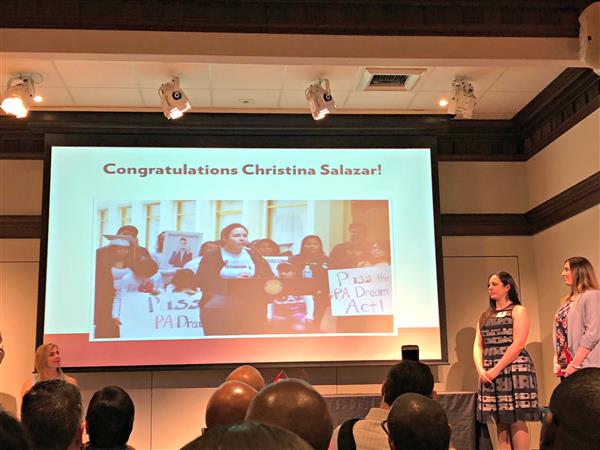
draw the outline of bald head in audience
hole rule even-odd
[[[333,429],[332,420],[323,397],[309,384],[301,380],[295,379],[288,379],[273,383],[263,388],[251,402],[246,415],[246,420],[250,420],[277,425],[292,431],[309,443],[316,450],[327,450]]]
[[[249,365],[244,365],[237,368],[230,373],[227,377],[225,381],[241,381],[251,386],[259,392],[266,384],[264,379],[260,372],[255,368]]]
[[[244,419],[248,406],[257,393],[256,389],[246,383],[239,381],[226,381],[217,388],[208,401],[206,412],[206,427],[209,429],[219,426],[242,422]]]
[[[398,397],[393,403],[387,419],[387,429],[389,433],[390,447],[394,450],[445,450],[449,449],[450,431],[447,416],[441,405],[430,398],[420,394],[406,393]]]
[[[568,450],[572,449],[585,450],[596,450],[600,448],[600,428],[597,421],[600,416],[600,368],[583,368],[568,376],[557,386],[552,394],[549,407],[551,411],[546,417],[542,430],[541,449],[548,450]]]

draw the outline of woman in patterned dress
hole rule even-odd
[[[473,353],[475,365],[480,378],[477,408],[478,421],[484,423],[491,421],[496,423],[499,444],[501,449],[529,449],[529,433],[526,421],[534,421],[539,419],[537,384],[534,366],[525,346],[530,324],[526,308],[522,306],[518,296],[516,283],[510,274],[503,271],[492,275],[488,280],[489,307],[481,316],[478,324]]]
[[[554,320],[554,374],[560,377],[567,376],[583,367],[600,367],[600,346],[596,346],[600,338],[600,294],[598,282],[592,264],[584,257],[572,257],[565,261],[562,273],[563,281],[571,290],[570,294],[562,299]]]

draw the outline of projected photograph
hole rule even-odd
[[[209,200],[174,199],[137,201],[96,201],[94,209],[94,259],[95,285],[92,302],[90,340],[157,340],[189,338],[202,339],[248,336],[273,337],[287,335],[394,334],[392,257],[390,243],[390,206],[388,200]]]

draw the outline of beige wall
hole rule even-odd
[[[0,160],[0,215],[36,215],[41,213],[42,205],[43,161]]]
[[[538,153],[526,162],[529,205],[528,209],[532,208],[558,194],[600,170],[600,108],[598,110],[576,125],[550,144],[542,151]]]
[[[565,258],[579,253],[587,257],[600,269],[600,205],[532,237],[445,237],[443,241],[449,365],[437,370],[437,390],[474,390],[477,381],[471,357],[475,323],[487,300],[485,285],[487,274],[501,269],[510,271],[520,283],[522,300],[529,310],[532,325],[528,345],[538,372],[542,401],[546,403],[556,382],[551,372],[551,320],[559,298],[565,291],[560,278],[560,266]],[[522,213],[596,172],[600,169],[599,110],[572,129],[526,163],[491,163],[443,162],[439,164],[441,208],[443,213]],[[203,411],[212,389],[225,375],[223,370],[185,371],[77,374],[86,404],[94,390],[108,384],[119,384],[131,393],[137,408],[135,427],[131,442],[138,449],[166,449],[181,445],[197,435],[203,424]],[[30,375],[35,336],[39,240],[0,240],[0,325],[8,353],[0,369],[0,402],[11,412],[18,411],[20,384]],[[42,163],[37,161],[0,161],[0,214],[41,214]],[[346,373],[341,369],[338,384],[317,383],[322,393],[377,393],[379,385],[360,384],[363,373]],[[538,438],[534,429],[533,442]]]
[[[525,212],[557,195],[600,170],[600,108],[550,144],[526,162],[439,162],[440,203],[442,213],[520,213]]]
[[[0,402],[5,408],[14,413],[17,407],[21,385],[33,368],[32,350],[35,344],[35,329],[37,305],[37,286],[39,251],[39,240],[0,240],[0,329],[2,333],[6,354],[0,368]]]
[[[517,162],[440,162],[438,166],[440,191],[440,201],[442,213],[522,213],[528,210],[526,168],[525,163]]]

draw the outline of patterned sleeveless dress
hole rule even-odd
[[[541,417],[538,405],[538,396],[537,383],[534,365],[527,350],[523,349],[515,360],[505,368],[491,384],[486,384],[480,381],[477,406],[477,418],[479,422],[484,423],[491,421],[502,424],[510,424],[520,420],[531,421],[537,421]],[[481,328],[483,347],[483,366],[485,370],[491,370],[502,357],[513,340],[513,323],[512,312],[515,305],[511,304],[507,307],[492,314]]]

